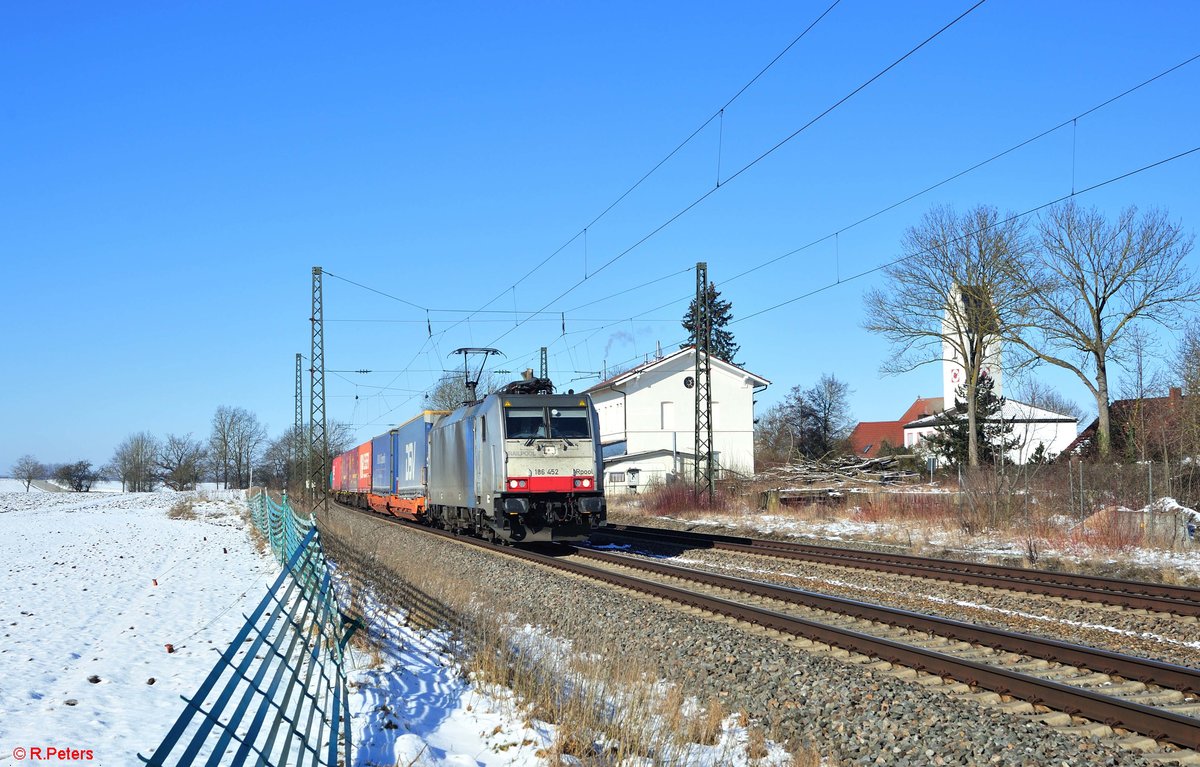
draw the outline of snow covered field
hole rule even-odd
[[[14,750],[52,747],[93,753],[77,763],[118,767],[138,764],[136,753],[150,754],[182,711],[181,695],[191,696],[280,569],[269,555],[256,552],[241,514],[244,503],[239,490],[195,494],[194,518],[170,518],[170,507],[186,494],[162,493],[124,494],[29,493],[0,492],[0,619],[0,764],[35,764],[14,758]],[[376,605],[371,613],[377,649],[351,653],[349,670],[355,766],[407,764],[416,767],[530,767],[547,764],[556,728],[529,718],[507,690],[472,683],[450,653],[447,635],[405,627],[403,613]],[[697,767],[745,764],[745,731],[731,721],[718,745],[697,748],[688,763]],[[771,757],[758,764],[783,764],[786,757],[774,746]]]
[[[175,494],[124,494],[0,493],[0,615],[3,619],[0,653],[0,761],[19,748],[55,746],[93,751],[93,764],[137,765],[136,752],[150,753],[182,709],[181,695],[192,695],[215,658],[214,649],[223,649],[243,621],[241,611],[258,599],[277,568],[254,551],[238,513],[242,504],[238,494],[196,505],[197,520],[167,518]]]

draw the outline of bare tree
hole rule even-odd
[[[112,469],[122,483],[122,490],[132,492],[148,492],[152,490],[155,481],[156,467],[155,463],[159,447],[156,438],[148,432],[141,432],[128,436],[116,449],[110,463]]]
[[[1191,320],[1181,334],[1174,361],[1172,373],[1174,381],[1178,383],[1186,396],[1182,400],[1182,411],[1180,421],[1180,455],[1200,453],[1200,320]]]
[[[249,487],[251,480],[251,468],[259,456],[259,452],[267,437],[266,428],[254,414],[242,408],[236,408],[231,433],[231,442],[233,465],[237,487]]]
[[[814,459],[824,458],[839,448],[840,444],[848,435],[852,425],[849,407],[850,387],[832,374],[824,374],[814,386],[804,390],[800,385],[794,386],[782,401],[771,407],[759,418],[755,428],[756,450],[764,461],[790,460],[798,455]]]
[[[980,465],[976,405],[978,389],[987,364],[997,364],[998,341],[1011,329],[1020,325],[1027,312],[1031,281],[1013,281],[1011,274],[1030,261],[1030,243],[1024,225],[1014,216],[1001,217],[994,207],[979,206],[960,215],[948,207],[936,207],[926,214],[920,225],[908,229],[902,241],[902,258],[886,268],[888,288],[870,290],[865,297],[866,329],[884,336],[893,345],[893,354],[882,368],[888,373],[906,372],[925,364],[949,361],[962,364],[967,395],[968,465]]]
[[[34,456],[27,454],[20,457],[11,469],[14,477],[24,483],[28,493],[33,481],[43,478],[46,473],[46,469]]]
[[[1139,324],[1153,323],[1172,328],[1179,320],[1184,309],[1196,301],[1200,285],[1184,262],[1192,247],[1192,238],[1185,236],[1180,225],[1170,221],[1162,211],[1151,211],[1139,216],[1135,207],[1126,208],[1111,224],[1097,209],[1084,210],[1072,200],[1051,209],[1039,224],[1041,244],[1037,266],[1012,269],[1014,280],[1028,287],[1034,303],[1026,327],[1010,337],[1037,358],[1075,373],[1095,398],[1098,416],[1097,450],[1102,458],[1110,454],[1112,442],[1109,412],[1110,366],[1129,350],[1132,329]]]
[[[225,489],[229,489],[229,476],[232,464],[234,423],[237,418],[236,411],[239,409],[223,405],[217,408],[212,419],[208,450],[208,454],[214,479],[222,483]]]
[[[166,486],[176,491],[194,489],[200,480],[205,456],[205,446],[189,434],[182,436],[169,434],[158,451],[155,462],[159,477]]]
[[[254,414],[243,407],[223,406],[217,408],[212,420],[207,452],[213,476],[227,488],[232,485],[240,488],[249,486],[252,465],[259,457],[259,452],[267,437],[266,429]]]
[[[1030,376],[1024,380],[1018,388],[1017,399],[1029,405],[1055,413],[1072,417],[1078,421],[1083,419],[1085,414],[1083,409],[1074,401],[1066,397],[1056,390],[1041,382],[1036,377]]]
[[[92,485],[98,478],[97,473],[92,470],[90,461],[83,460],[74,463],[64,464],[57,467],[52,478],[65,485],[78,492],[89,492]]]

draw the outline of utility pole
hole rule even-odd
[[[310,499],[312,503],[312,513],[328,511],[329,454],[326,427],[323,334],[323,312],[322,267],[312,267],[312,287],[310,381],[310,437],[309,452],[312,457],[308,478]]]
[[[292,467],[288,479],[292,480],[296,472],[303,471],[303,477],[308,477],[308,465],[304,460],[305,446],[304,432],[302,374],[302,353],[296,353],[295,358],[294,429],[292,443],[293,460]]]
[[[540,347],[540,358],[539,377],[542,379],[548,379],[548,352],[547,347]]]
[[[713,458],[713,442],[711,384],[711,356],[712,325],[711,310],[708,301],[708,275],[706,262],[698,262],[696,266],[696,297],[693,310],[693,319],[695,342],[695,424],[694,485],[697,499],[706,496],[708,504],[712,503],[715,493],[715,470]]]

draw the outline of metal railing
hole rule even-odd
[[[355,625],[338,610],[329,572],[314,520],[296,515],[284,498],[280,504],[261,492],[248,500],[253,521],[284,568],[193,696],[185,699],[186,707],[151,757],[138,757],[152,767],[203,765],[334,766],[351,764],[351,745],[344,652]]]

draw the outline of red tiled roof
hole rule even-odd
[[[850,443],[856,455],[864,457],[876,457],[884,441],[891,447],[904,447],[904,425],[921,418],[941,412],[943,408],[943,397],[932,398],[917,398],[897,421],[874,422],[859,422],[849,436]]]
[[[849,441],[856,455],[869,458],[877,456],[880,449],[885,441],[892,447],[903,447],[903,421],[890,421],[888,422],[859,422],[849,436]]]
[[[899,420],[903,423],[907,423],[931,415],[941,412],[944,408],[944,398],[940,397],[933,398],[917,398],[911,406],[904,413]]]

